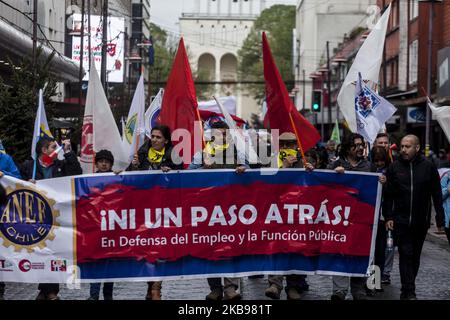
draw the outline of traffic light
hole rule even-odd
[[[322,99],[322,91],[320,90],[316,90],[314,91],[313,92],[312,109],[313,112],[319,112],[321,111]]]

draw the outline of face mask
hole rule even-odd
[[[56,149],[49,155],[45,154],[43,154],[41,160],[43,164],[47,167],[52,165],[54,161],[57,157],[59,152],[62,150],[63,146],[61,146]]]

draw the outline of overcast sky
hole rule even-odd
[[[179,32],[178,24],[178,19],[181,15],[182,12],[193,12],[195,0],[151,0],[151,21],[159,25],[164,28],[174,32]],[[294,5],[299,1],[295,0],[266,0],[266,7],[269,7],[275,4],[290,4]]]

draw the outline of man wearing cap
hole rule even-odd
[[[314,169],[312,165],[307,162],[303,166],[303,161],[298,151],[298,142],[295,134],[291,132],[284,132],[279,137],[279,152],[277,156],[277,166],[279,169],[286,168],[301,168],[305,167],[309,172]],[[286,292],[288,300],[301,300],[301,293],[308,290],[309,286],[306,281],[306,275],[291,274],[286,276]],[[268,281],[270,286],[265,290],[265,295],[273,299],[280,299],[281,290],[283,289],[283,275],[268,275]]]

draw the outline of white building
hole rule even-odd
[[[355,0],[343,2],[339,0],[320,1],[314,0],[298,0],[296,11],[296,22],[294,54],[294,68],[296,83],[303,81],[303,71],[305,74],[306,84],[304,87],[300,85],[296,88],[296,105],[301,109],[311,109],[312,86],[309,77],[322,63],[326,62],[326,42],[329,41],[330,58],[333,54],[333,50],[343,38],[345,34],[347,34],[353,29],[358,26],[366,27],[370,20],[371,5],[377,4],[375,0]]]
[[[202,79],[209,81],[236,81],[238,63],[237,54],[259,14],[265,7],[265,1],[261,0],[195,0],[195,8],[193,13],[183,13],[179,20],[181,34],[184,38],[187,47],[192,68]],[[237,97],[237,115],[248,121],[252,113],[259,114],[260,108],[254,99],[244,92],[235,84],[215,85],[212,94],[223,95],[233,95]]]

